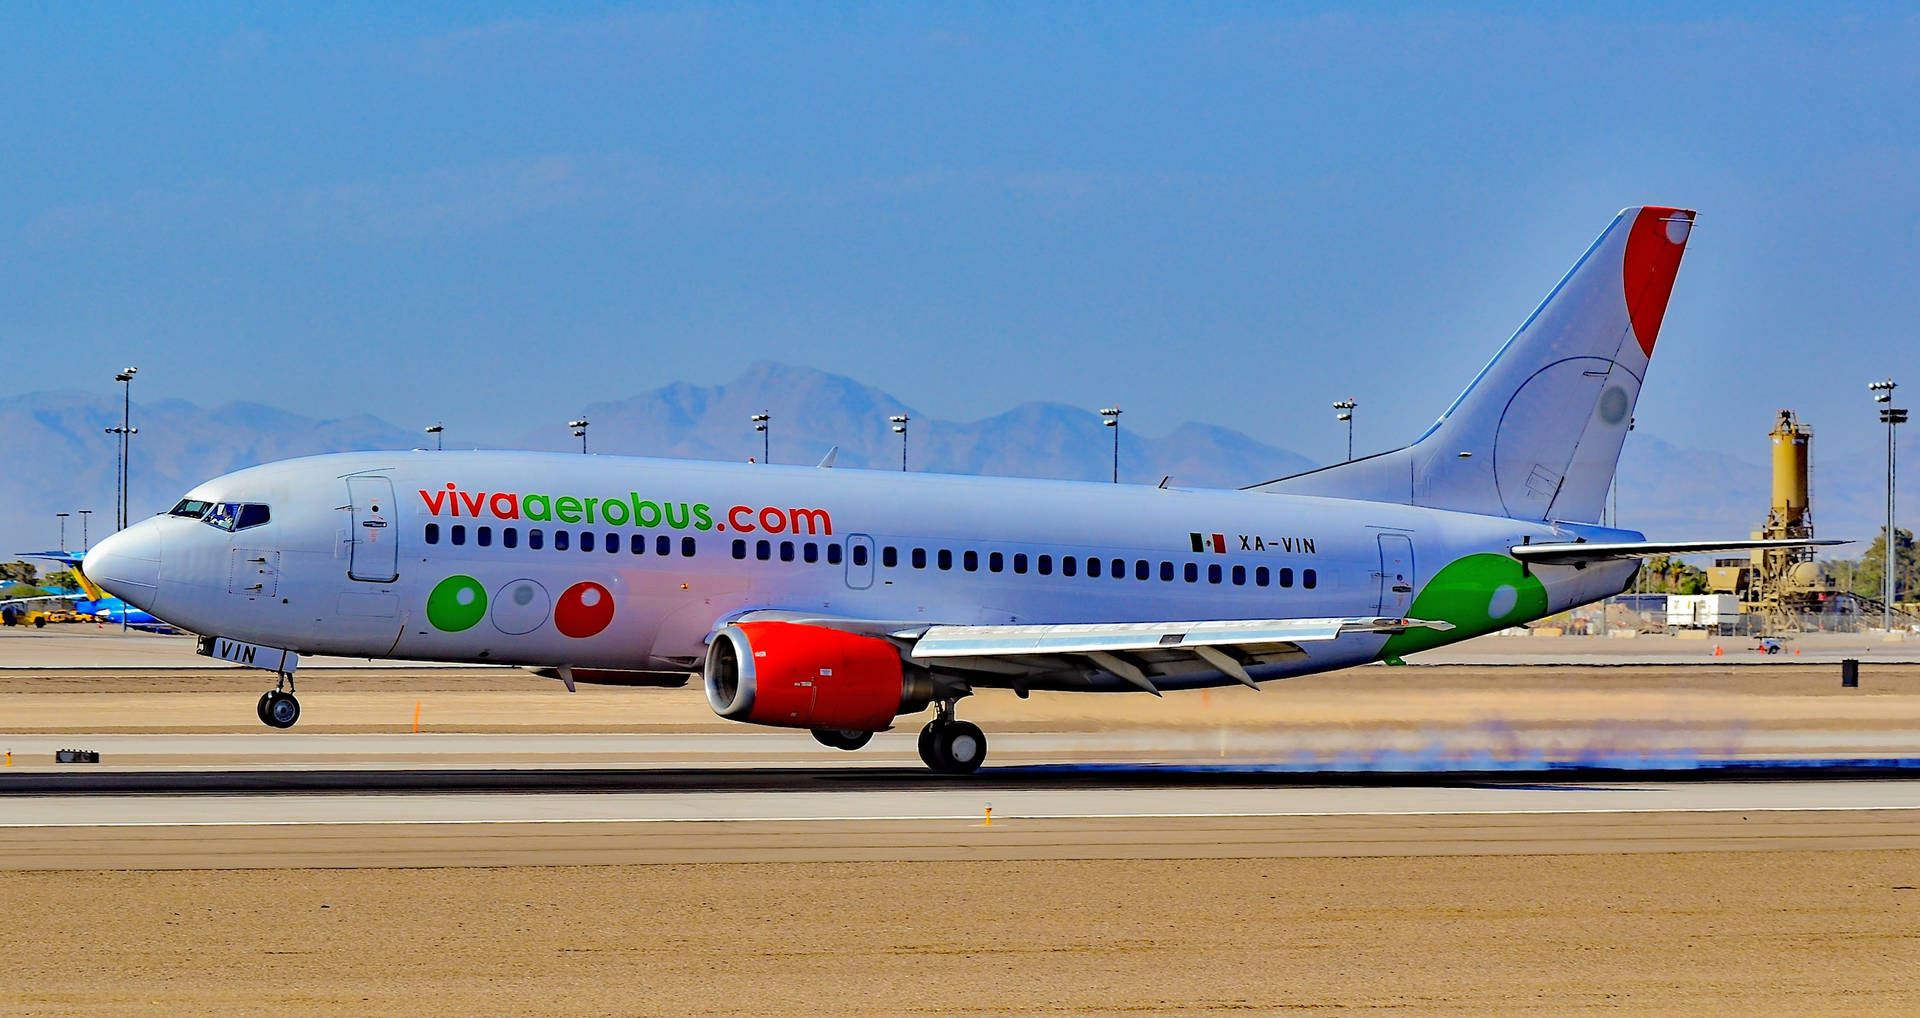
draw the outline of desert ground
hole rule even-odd
[[[981,796],[913,787],[912,718],[859,754],[835,754],[792,734],[755,731],[714,718],[697,689],[561,688],[506,669],[317,667],[299,676],[306,716],[294,732],[265,732],[251,712],[263,675],[112,647],[57,668],[0,635],[0,741],[15,748],[12,774],[58,774],[49,746],[99,746],[107,769],[499,766],[540,772],[581,767],[766,768],[774,790],[639,791],[626,800],[660,815],[589,823],[569,810],[615,798],[535,796],[0,796],[0,1014],[970,1015],[1301,1014],[1919,1014],[1920,818],[1910,780],[1694,787],[1569,787],[1548,774],[1498,788],[1458,787],[1172,787],[1141,794],[1033,776],[1031,795],[1071,806],[1043,819],[1003,793],[991,828],[972,817]],[[1920,756],[1920,666],[1868,658],[1859,689],[1842,689],[1832,662],[1739,657],[1665,663],[1643,653],[1612,664],[1476,663],[1373,669],[1204,694],[970,698],[962,712],[997,738],[989,766],[1248,764],[1279,758],[1354,762],[1379,745],[1478,759],[1613,749],[1787,759],[1824,754]],[[845,792],[848,818],[775,818],[818,793],[779,790],[780,773],[866,767],[895,791]],[[749,817],[685,820],[695,803],[734,803]],[[933,804],[927,817],[907,818],[885,794]],[[350,823],[371,812],[413,819]]]

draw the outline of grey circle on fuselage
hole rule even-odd
[[[531,578],[518,578],[503,584],[495,593],[491,618],[493,625],[501,632],[508,635],[523,635],[534,632],[543,626],[551,615],[551,597],[541,584]]]

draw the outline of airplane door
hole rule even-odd
[[[349,545],[349,579],[387,584],[398,579],[398,518],[390,480],[386,476],[365,475],[347,477],[351,515]]]
[[[1386,617],[1403,618],[1409,609],[1415,587],[1414,557],[1410,538],[1402,534],[1379,534],[1378,541],[1380,559],[1379,582],[1379,614]]]
[[[860,534],[849,535],[846,542],[847,550],[846,582],[849,587],[855,589],[866,589],[870,587],[874,579],[873,544],[871,536]]]

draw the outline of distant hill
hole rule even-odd
[[[898,469],[901,446],[886,417],[909,414],[909,467],[918,471],[1103,480],[1111,474],[1111,434],[1091,410],[1057,404],[1029,403],[985,419],[961,423],[927,417],[888,394],[841,375],[760,361],[729,382],[710,386],[676,383],[584,409],[594,452],[742,461],[761,452],[748,417],[761,411],[772,414],[771,456],[778,463],[813,463],[836,445],[840,468]],[[318,420],[251,402],[209,409],[172,399],[135,405],[136,449],[130,502],[136,518],[163,510],[197,482],[243,466],[321,452],[420,446],[424,435],[370,416]],[[9,482],[0,510],[0,554],[53,546],[58,535],[54,512],[92,508],[95,538],[112,530],[116,445],[103,430],[120,422],[120,403],[111,393],[45,392],[0,399],[0,469]],[[1743,536],[1764,517],[1770,486],[1764,467],[1741,456],[1678,447],[1636,431],[1623,458],[1619,502],[1624,522],[1657,538]],[[1122,428],[1119,472],[1123,482],[1152,484],[1168,474],[1182,487],[1234,487],[1310,469],[1319,463],[1230,429],[1188,422],[1161,436]],[[1818,473],[1827,457],[1816,440],[1815,517],[1823,533],[1870,539],[1878,530],[1881,475],[1872,457],[1835,457],[1843,468]],[[564,429],[544,425],[500,446],[564,451],[575,447]],[[80,547],[80,521],[69,520],[69,546]],[[1754,460],[1765,454],[1765,436],[1754,436]]]
[[[677,383],[620,401],[586,406],[591,450],[611,453],[743,461],[761,456],[761,442],[751,429],[750,416],[762,412],[771,414],[771,459],[783,463],[814,463],[837,445],[839,467],[898,469],[901,439],[891,432],[888,416],[909,414],[908,468],[953,473],[1097,480],[1112,476],[1112,435],[1093,411],[1057,404],[1031,403],[976,422],[956,422],[929,418],[886,393],[840,375],[768,362],[755,362],[733,381],[712,387]],[[1167,474],[1186,487],[1235,487],[1314,467],[1312,460],[1227,429],[1188,423],[1161,437],[1122,428],[1120,478],[1130,483],[1156,483]],[[575,448],[563,429],[547,427],[522,434],[518,447],[560,450]]]

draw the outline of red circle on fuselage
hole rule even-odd
[[[555,626],[563,635],[573,638],[587,638],[602,632],[610,625],[615,613],[614,601],[609,590],[602,585],[591,581],[582,581],[567,588],[556,602],[553,615]]]

